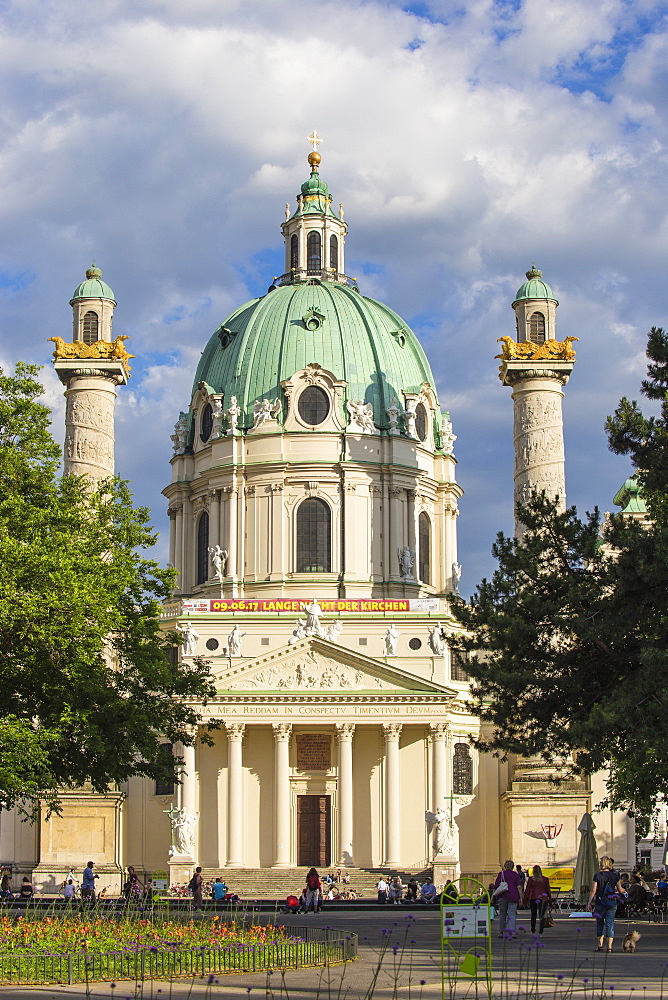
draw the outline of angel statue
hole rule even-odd
[[[453,830],[446,811],[440,806],[435,812],[427,810],[425,813],[425,820],[427,824],[429,833],[433,833],[433,846],[434,856],[444,855],[456,855],[456,848]]]
[[[281,410],[281,403],[280,399],[276,398],[273,403],[268,399],[257,400],[254,404],[254,420],[253,429],[258,428],[271,419],[275,420],[278,416]]]
[[[217,544],[213,547],[209,546],[208,551],[215,574],[220,583],[222,583],[228,556],[228,551]]]

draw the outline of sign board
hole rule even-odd
[[[490,906],[486,904],[458,904],[450,906],[444,903],[442,907],[442,936],[447,939],[458,938],[478,938],[487,939],[490,934],[491,925],[490,920]]]
[[[312,598],[275,598],[269,599],[240,598],[236,599],[197,599],[181,601],[181,611],[185,614],[207,614],[244,612],[251,613],[284,613],[292,615],[304,613],[304,606],[311,603]],[[352,613],[439,612],[439,598],[416,599],[320,599],[318,603],[325,617],[345,612]]]
[[[331,737],[326,734],[296,734],[297,768],[303,771],[321,770],[328,771],[331,766]]]
[[[544,877],[549,880],[552,891],[569,891],[573,889],[574,885],[574,867],[551,868],[546,867],[542,869]]]

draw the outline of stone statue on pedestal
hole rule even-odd
[[[190,621],[175,624],[175,630],[181,634],[182,638],[181,648],[184,656],[194,655],[199,634],[194,629]]]
[[[195,835],[199,817],[199,813],[191,815],[183,808],[176,808],[172,805],[169,810],[164,810],[170,819],[172,835],[172,842],[169,853],[171,857],[175,855],[192,855],[195,849]]]

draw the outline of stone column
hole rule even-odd
[[[348,723],[343,723],[336,726],[338,742],[338,863],[343,866],[350,867],[354,866],[353,841],[353,753],[352,747],[355,725]]]
[[[431,738],[432,764],[432,802],[429,808],[433,810],[446,807],[446,800],[448,793],[448,760],[447,755],[448,725],[444,723],[434,723],[429,726]]]
[[[242,723],[225,724],[228,741],[228,799],[227,803],[228,823],[228,842],[227,863],[228,867],[242,867],[244,862],[243,838],[244,818],[242,745],[246,725]]]
[[[197,780],[195,758],[195,747],[191,745],[183,746],[183,765],[181,777],[182,781],[181,788],[181,794],[182,808],[192,817],[198,816],[197,803]]]
[[[514,405],[514,503],[529,501],[533,492],[545,491],[550,498],[560,497],[560,508],[565,510],[566,500],[562,407],[563,387],[567,382],[573,367],[574,361],[526,361],[510,360],[503,363],[501,377],[504,384],[511,386]],[[523,527],[516,525],[516,534],[523,532]]]
[[[417,496],[417,490],[411,488],[406,491],[407,495],[407,545],[415,554],[416,563],[414,567],[414,574],[417,581],[419,573],[418,566],[418,557],[416,541],[416,524],[415,503]]]
[[[192,503],[188,497],[183,499],[180,563],[180,589],[183,594],[189,592],[193,581],[193,575],[191,569],[191,554],[196,553],[196,541],[194,531],[194,521],[192,511]]]
[[[401,843],[401,820],[403,805],[401,799],[400,766],[399,759],[399,741],[402,728],[402,724],[391,723],[383,725],[383,730],[385,745],[385,790],[384,801],[385,823],[385,859],[384,864],[389,867],[399,867],[400,863]]]
[[[238,532],[239,528],[238,519],[238,507],[239,489],[235,484],[226,488],[229,498],[228,505],[228,563],[227,574],[232,583],[232,596],[237,596],[237,582],[239,573],[238,566]]]
[[[220,490],[215,489],[210,492],[209,525],[209,546],[213,548],[220,543],[221,534],[220,529],[220,521],[221,503]],[[210,560],[209,561],[208,576],[213,575],[214,570]]]
[[[274,784],[275,806],[275,857],[273,867],[289,867],[291,860],[291,814],[290,791],[290,767],[289,754],[292,725],[288,723],[278,723],[272,725],[274,740]]]
[[[64,465],[63,470],[65,475],[87,476],[92,481],[114,476],[114,412],[117,380],[112,377],[104,377],[106,372],[83,368],[64,373],[67,380],[65,426]]]
[[[390,562],[389,579],[398,580],[402,579],[397,552],[398,548],[404,545],[404,539],[402,527],[402,506],[400,498],[402,491],[395,487],[389,487],[388,491],[390,511],[390,538],[389,542]]]
[[[174,538],[174,551],[173,564],[177,571],[177,576],[175,584],[175,591],[178,593],[185,593],[185,588],[183,578],[182,556],[183,542],[183,506],[182,502],[177,502],[172,505],[175,513]]]

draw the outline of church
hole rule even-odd
[[[539,760],[499,760],[472,747],[481,725],[467,706],[467,664],[448,645],[456,626],[449,609],[462,575],[456,544],[461,489],[456,482],[455,433],[446,400],[439,400],[430,364],[413,330],[388,306],[369,298],[344,269],[348,225],[322,177],[315,133],[308,174],[282,224],[286,264],[265,295],[240,306],[210,335],[174,428],[170,480],[164,489],[170,521],[170,560],[178,574],[176,590],[163,612],[164,625],[182,635],[175,657],[205,656],[216,680],[216,698],[201,709],[202,732],[213,722],[210,745],[165,748],[182,759],[181,780],[173,786],[136,778],[102,796],[85,789],[63,792],[64,812],[31,828],[11,813],[2,816],[0,854],[44,891],[53,891],[69,868],[93,860],[113,890],[128,863],[147,874],[168,870],[172,883],[186,880],[197,863],[209,871],[337,866],[406,871],[433,868],[437,884],[458,873],[489,879],[507,857],[525,865],[572,866],[577,853],[579,820],[603,795],[600,775],[554,788]],[[512,336],[501,336],[500,381],[512,391],[516,498],[535,488],[565,496],[561,398],[575,361],[572,340],[556,340],[556,297],[533,266],[513,300]],[[111,337],[115,295],[93,266],[71,300],[74,324],[72,344],[55,337],[54,367],[66,388],[65,471],[99,478],[113,472],[114,404],[130,373],[123,337]],[[635,862],[633,823],[624,814],[596,813],[598,849],[623,864]],[[490,364],[499,345],[490,337]]]

